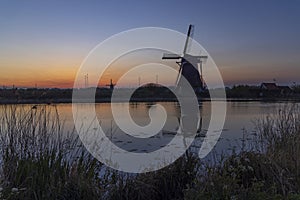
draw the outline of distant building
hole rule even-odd
[[[276,83],[262,83],[261,86],[261,90],[274,91],[275,91],[279,90],[278,85],[277,87]]]
[[[288,86],[279,86],[275,84],[277,83],[262,83],[260,87],[260,96],[286,96],[291,94],[292,92],[291,88]]]

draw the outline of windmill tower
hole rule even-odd
[[[202,72],[202,65],[204,61],[208,58],[208,56],[204,56],[198,55],[200,56],[191,55],[187,53],[187,50],[190,45],[192,37],[194,27],[193,25],[189,25],[187,36],[185,44],[182,55],[174,54],[164,54],[162,58],[163,59],[169,59],[180,60],[176,62],[179,66],[179,70],[178,75],[176,81],[176,88],[181,89],[179,88],[183,85],[182,82],[182,76],[187,80],[194,90],[196,94],[197,94],[204,90],[204,84]],[[198,66],[200,63],[200,70],[199,72]]]

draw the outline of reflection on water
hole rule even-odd
[[[100,103],[95,105],[98,120],[107,137],[116,145],[125,150],[132,152],[151,152],[165,146],[171,141],[178,130],[180,123],[180,108],[178,104],[174,102],[159,102],[166,110],[168,116],[162,131],[149,138],[136,138],[126,134],[118,128],[113,119],[111,109],[111,105],[108,103]],[[233,148],[239,149],[241,144],[241,140],[246,134],[246,138],[251,138],[254,130],[254,120],[260,118],[265,115],[275,112],[278,107],[283,106],[284,103],[245,102],[227,102],[227,114],[225,124],[219,141],[214,149],[218,152],[231,150]],[[144,126],[150,123],[149,110],[155,103],[131,103],[129,108],[133,121],[140,126]],[[74,124],[71,104],[56,104],[61,119],[64,120],[65,131],[69,132],[73,130]],[[205,134],[209,126],[211,105],[210,102],[203,102],[199,107],[202,120],[202,126],[198,133]],[[201,145],[203,138],[201,137],[197,137],[191,147],[192,151],[198,151]],[[82,107],[94,106],[90,104],[81,104]],[[125,105],[119,102],[116,106],[121,107]],[[25,108],[31,105],[17,105]]]

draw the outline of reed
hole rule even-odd
[[[101,188],[98,187],[97,178],[101,164],[87,153],[74,132],[65,133],[63,129],[63,123],[55,106],[46,106],[42,105],[36,106],[25,106],[6,105],[2,106],[0,135],[1,143],[1,192],[1,198],[12,199],[78,199],[85,197],[92,199],[101,195]]]
[[[85,149],[76,135],[75,130],[67,133],[64,129],[64,124],[55,106],[27,106],[3,105],[1,109],[0,122],[0,154],[1,158],[0,185],[0,199],[106,199],[110,200],[119,199],[141,200],[146,199],[156,200],[163,199],[300,199],[300,107],[296,105],[289,105],[281,107],[277,112],[261,118],[255,121],[256,129],[256,135],[253,139],[251,148],[244,146],[239,154],[234,151],[229,155],[212,155],[214,162],[204,162],[198,159],[197,155],[188,152],[171,165],[157,171],[143,174],[130,174],[115,171],[104,166],[90,155]]]
[[[185,192],[185,199],[300,199],[300,180],[299,176],[300,140],[300,107],[295,104],[280,107],[276,112],[255,120],[256,130],[256,136],[253,138],[251,150],[244,149],[238,154],[234,152],[223,159],[218,164],[212,165],[204,163],[203,171],[195,180],[196,184]]]

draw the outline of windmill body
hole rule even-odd
[[[197,63],[192,63],[184,58],[182,58],[181,65],[182,70],[181,71],[181,76],[179,76],[179,79],[176,85],[177,85],[177,88],[181,87],[181,85],[183,85],[182,81],[182,77],[183,77],[187,80],[197,94],[203,90],[203,83],[200,76],[199,72],[197,68]]]

